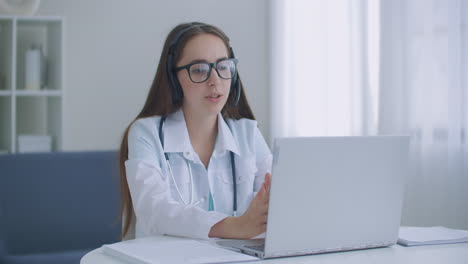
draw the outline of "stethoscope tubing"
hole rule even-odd
[[[190,203],[185,202],[175,179],[173,175],[172,169],[170,165],[168,153],[164,152],[166,163],[169,173],[176,188],[176,190],[182,202],[186,205],[196,206],[205,199],[203,199],[193,204],[194,189],[193,186],[193,177],[191,167],[188,161],[185,162],[188,168],[190,179],[190,184],[191,188],[190,192]],[[235,158],[234,154],[231,150],[230,153],[231,167],[233,182],[233,216],[237,216],[237,182],[236,175]],[[167,116],[161,116],[158,129],[160,142],[162,147],[164,148],[164,137],[163,126]]]

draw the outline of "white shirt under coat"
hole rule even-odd
[[[135,231],[135,238],[153,235],[172,235],[204,239],[208,239],[208,234],[212,226],[223,219],[233,214],[233,185],[230,155],[230,151],[234,152],[237,182],[238,215],[242,215],[246,210],[254,196],[261,186],[264,180],[265,173],[271,171],[272,155],[254,120],[247,119],[235,120],[227,119],[230,129],[220,113],[218,117],[218,133],[214,149],[207,169],[203,164],[191,144],[182,109],[166,117],[163,128],[164,136],[164,149],[161,145],[158,132],[160,120],[159,116],[150,117],[137,120],[130,128],[128,138],[128,159],[125,163],[128,184],[131,195],[136,218]],[[196,205],[185,205],[181,200],[175,188],[174,181],[170,176],[163,151],[168,153],[173,175],[179,189],[185,201],[190,201],[190,177],[186,161],[190,163],[193,177],[194,193],[193,204],[200,202]],[[209,195],[211,190],[215,211],[208,211]]]

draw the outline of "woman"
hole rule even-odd
[[[259,131],[252,112],[245,96],[243,86],[237,71],[237,62],[226,35],[216,27],[202,23],[195,22],[178,25],[169,33],[164,46],[156,74],[143,109],[126,130],[121,145],[120,158],[123,229],[122,238],[129,238],[163,234],[206,239],[213,237],[247,239],[265,232],[270,184],[271,153]]]

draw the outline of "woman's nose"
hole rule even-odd
[[[221,80],[221,79],[218,74],[215,68],[212,68],[210,75],[207,81],[209,86],[216,84],[218,84]]]

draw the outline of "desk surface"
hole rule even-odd
[[[308,263],[333,264],[337,263],[356,264],[377,263],[381,264],[412,263],[437,264],[441,263],[460,264],[464,264],[468,263],[468,243],[462,243],[458,244],[453,244],[407,247],[397,245],[390,247],[374,249],[350,251],[344,252],[322,254],[296,257],[273,259],[250,262],[248,263],[299,263],[303,264]],[[123,264],[124,262],[114,257],[108,255],[103,252],[102,248],[98,248],[85,255],[81,260],[81,264]]]

